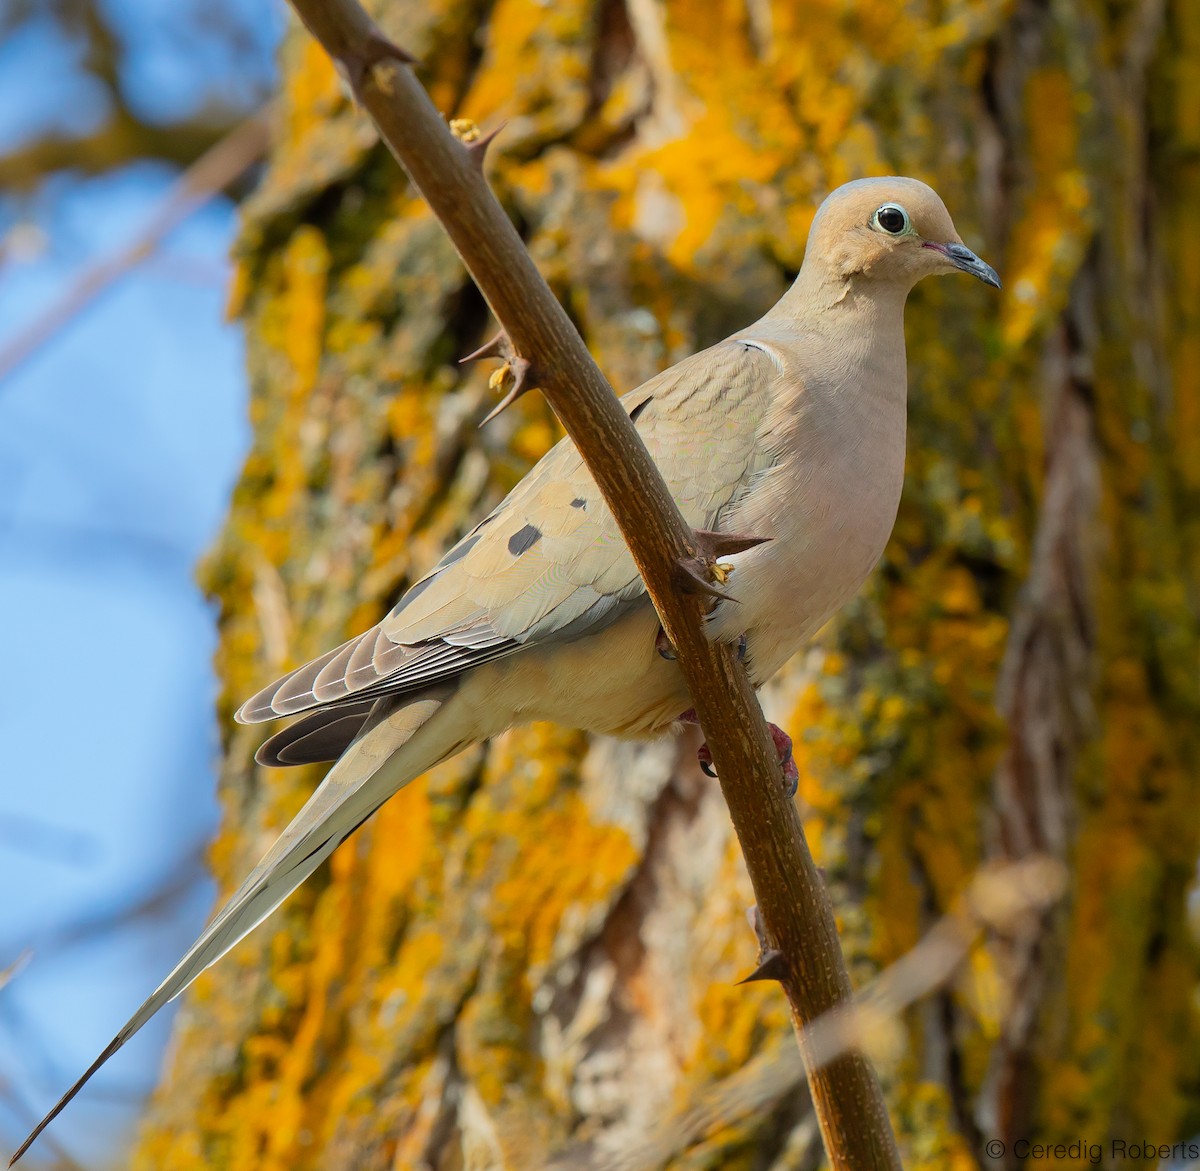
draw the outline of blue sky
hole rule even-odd
[[[0,890],[0,969],[28,950],[29,963],[0,992],[0,1143],[10,1148],[91,1060],[178,957],[204,923],[214,894],[203,867],[203,849],[215,829],[214,615],[193,581],[195,561],[217,534],[248,440],[242,334],[223,317],[235,209],[220,199],[193,216],[158,251],[0,385],[0,641],[6,669],[0,677]],[[98,178],[59,175],[29,199],[0,196],[0,238],[20,244],[0,268],[0,348],[68,287],[81,268],[131,239],[162,200],[175,174],[164,166],[144,162]],[[221,35],[214,4],[119,0],[106,6],[130,53],[121,81],[126,100],[148,116],[170,121],[214,97],[252,110],[268,85],[281,14],[270,0],[229,1],[242,36]],[[103,114],[102,92],[78,70],[80,56],[50,19],[37,17],[0,45],[0,155],[47,127],[85,134]],[[143,1095],[153,1086],[170,1021],[156,1021],[101,1073],[29,1156],[32,1166],[52,1161],[55,1142],[86,1169],[116,1164]],[[128,913],[162,893],[162,905],[149,914]]]

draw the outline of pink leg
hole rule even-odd
[[[773,723],[769,723],[768,727],[772,737],[779,761],[783,769],[786,790],[789,797],[794,797],[797,791],[799,779],[798,768],[794,759],[792,739],[783,730]],[[699,749],[697,755],[702,771],[710,777],[716,777],[711,753],[706,742]],[[689,709],[678,717],[680,721],[692,724],[699,724],[694,709]]]

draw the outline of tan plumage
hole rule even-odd
[[[303,715],[261,746],[259,761],[282,765],[336,758],[336,763],[296,818],[176,967],[13,1157],[14,1161],[111,1054],[287,897],[353,830],[402,786],[457,750],[521,722],[539,718],[615,735],[651,735],[668,729],[690,704],[679,669],[656,651],[657,619],[607,506],[571,442],[565,439],[375,627],[265,688],[238,711],[243,723]],[[622,399],[690,525],[773,539],[729,559],[732,602],[719,602],[709,622],[714,637],[733,641],[746,634],[748,666],[757,685],[766,680],[858,588],[882,553],[895,516],[903,476],[906,385],[902,313],[906,295],[921,276],[961,269],[997,285],[996,274],[963,246],[938,195],[915,179],[885,178],[848,183],[825,200],[814,222],[803,267],[792,289],[757,323],[660,374]]]

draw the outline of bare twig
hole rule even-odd
[[[0,382],[7,378],[125,273],[152,254],[163,238],[213,196],[237,178],[262,156],[267,146],[267,119],[263,111],[242,122],[191,165],[171,188],[163,202],[134,241],[85,269],[62,297],[0,349]]]
[[[481,163],[483,137],[468,145],[456,138],[414,75],[410,55],[390,42],[355,0],[292,0],[293,7],[330,55],[387,144],[440,219],[511,342],[513,354],[532,363],[536,381],[580,451],[620,527],[684,673],[739,838],[770,946],[785,957],[780,976],[798,1029],[849,1000],[851,991],[837,936],[831,904],[805,842],[796,808],[786,794],[776,752],[749,680],[733,648],[712,643],[701,624],[708,600],[679,588],[680,575],[704,560],[704,547],[685,522],[633,426],[487,185]],[[819,1068],[801,1031],[800,1042],[827,1151],[834,1171],[899,1168],[900,1164],[880,1087],[867,1058],[854,1050]]]

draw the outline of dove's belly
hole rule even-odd
[[[476,711],[501,711],[511,715],[508,726],[540,719],[603,734],[640,738],[664,733],[691,705],[686,686],[676,664],[658,654],[655,643],[659,627],[658,618],[648,600],[599,635],[531,649],[473,670],[463,681],[464,697]],[[489,736],[504,729],[486,728],[480,734]]]
[[[727,559],[734,568],[726,587],[740,602],[719,604],[710,621],[713,636],[731,642],[747,635],[747,661],[756,687],[767,681],[860,587],[883,553],[894,519],[900,491],[901,465],[893,479],[868,502],[848,486],[838,507],[818,510],[800,524],[794,512],[785,520],[763,516],[755,530],[773,536],[771,543]],[[463,682],[476,709],[511,713],[510,726],[533,720],[545,720],[598,733],[640,738],[664,733],[692,703],[676,663],[661,657],[656,648],[659,621],[648,601],[598,636],[537,648],[475,669]],[[503,729],[480,729],[485,736]]]

